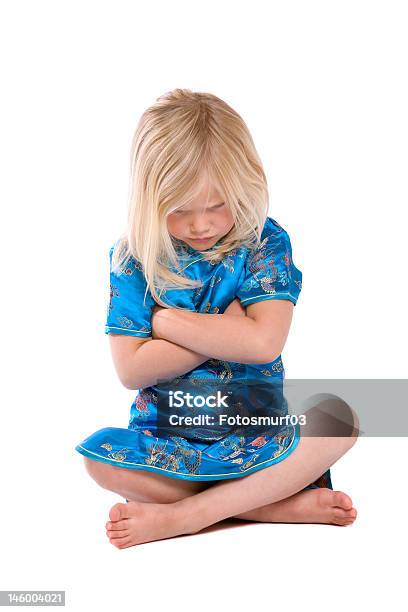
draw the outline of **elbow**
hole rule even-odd
[[[133,377],[132,379],[129,372],[116,368],[118,377],[121,383],[126,389],[133,390],[137,388],[136,385],[137,380],[136,382]]]
[[[262,355],[258,355],[253,359],[249,362],[250,361],[245,362],[257,365],[261,365],[271,363],[275,361],[279,355],[278,356],[275,352],[273,354],[269,352]]]
[[[119,378],[122,384],[126,389],[131,390],[138,390],[144,387],[149,386],[149,381],[145,380],[142,380],[140,376],[135,375],[135,371],[126,371],[119,374]]]
[[[147,385],[147,380],[141,380],[146,378],[146,374],[143,367],[143,360],[137,355],[140,348],[147,340],[142,342],[139,339],[139,344],[136,346],[128,346],[127,344],[114,346],[115,350],[112,351],[113,360],[117,375],[121,383],[126,389],[133,390],[137,390]]]
[[[157,384],[158,382],[156,377],[151,375],[143,374],[136,375],[134,371],[129,371],[119,375],[120,380],[122,384],[126,389],[131,390],[139,390]]]
[[[275,343],[271,342],[270,339],[262,339],[257,348],[254,359],[252,363],[259,365],[270,363],[276,360],[280,356],[281,352],[280,347],[276,347]]]
[[[126,389],[132,390],[136,390],[140,388],[140,386],[135,381],[122,376],[123,377],[119,377],[122,384]]]
[[[136,390],[142,387],[140,384],[142,381],[138,380],[136,376],[134,370],[133,373],[130,369],[116,363],[116,372],[119,379],[122,385],[127,389],[132,390]]]

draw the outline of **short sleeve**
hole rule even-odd
[[[237,296],[244,307],[255,302],[272,299],[278,299],[289,300],[296,305],[302,286],[302,272],[293,264],[291,243],[288,233],[278,223],[269,221],[265,227],[260,245],[253,250],[249,252],[236,292]]]
[[[144,298],[147,285],[140,263],[132,257],[113,272],[112,267],[112,260],[114,246],[109,250],[110,272],[110,296],[107,311],[107,319],[104,332],[107,333],[149,338],[151,334],[151,322],[152,310],[155,304],[149,289],[144,304]]]

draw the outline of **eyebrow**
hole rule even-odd
[[[219,202],[210,204],[209,206],[211,207],[219,205],[224,203],[225,201],[226,200],[222,200]],[[187,211],[191,210],[183,207],[180,208],[175,210],[181,210]]]

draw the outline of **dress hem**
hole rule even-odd
[[[122,461],[109,459],[87,449],[79,444],[74,448],[77,452],[92,459],[127,469],[133,469],[154,472],[173,478],[194,481],[201,481],[222,480],[243,477],[251,473],[278,463],[283,460],[293,452],[297,446],[300,440],[299,429],[299,424],[295,428],[295,434],[289,446],[278,456],[265,461],[259,464],[250,467],[243,471],[235,473],[219,474],[185,474],[156,467],[145,464],[138,464],[134,463],[130,465]]]

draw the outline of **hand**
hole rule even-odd
[[[160,312],[159,311],[164,309],[165,308],[158,305],[156,303],[152,310],[152,312],[153,316],[156,312]]]
[[[240,316],[246,316],[246,310],[241,304],[240,299],[236,298],[228,305],[229,306],[225,309],[224,314]]]

